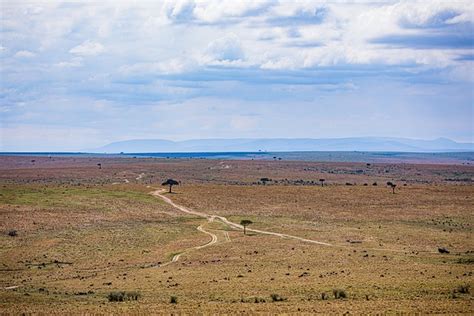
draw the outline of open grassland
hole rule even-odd
[[[54,158],[0,157],[0,313],[224,313],[362,313],[373,312],[474,313],[473,286],[474,241],[472,237],[474,201],[473,166],[457,166],[284,162],[130,159],[95,160],[91,158]],[[248,231],[247,235],[215,218],[186,214],[148,193],[160,188],[161,181],[169,177],[182,181],[173,194],[164,194],[174,202],[201,213],[224,216],[235,224],[246,218],[254,221],[248,228],[288,234],[330,244],[326,246]],[[109,302],[109,293],[126,291],[130,300],[123,302]],[[383,184],[392,180],[398,184],[395,194]],[[266,185],[256,184],[262,176],[275,180]],[[346,297],[337,300],[332,292],[341,289]],[[438,247],[447,248],[451,253],[439,254]],[[200,249],[211,240],[212,234],[218,241]],[[327,186],[319,186],[319,178],[326,179]],[[8,236],[15,229],[18,236]],[[181,253],[176,263],[170,261]]]

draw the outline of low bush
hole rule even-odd
[[[8,232],[8,236],[12,237],[16,237],[18,235],[16,230],[11,230]]]
[[[460,285],[453,291],[456,293],[465,294],[469,294],[470,292],[470,286],[467,284],[463,284],[465,285]]]
[[[334,289],[333,292],[334,298],[337,299],[342,299],[347,298],[347,294],[344,290],[340,289]]]
[[[141,297],[140,293],[133,291],[131,292],[119,291],[117,292],[112,292],[108,294],[108,298],[109,302],[121,302],[128,301],[137,300]]]
[[[170,303],[173,304],[177,304],[178,302],[178,300],[176,296],[171,296],[170,299]]]
[[[270,296],[273,302],[285,301],[287,299],[277,294],[271,294]]]
[[[264,303],[267,301],[263,298],[257,297],[254,298],[254,303]]]

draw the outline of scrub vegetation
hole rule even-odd
[[[99,159],[91,157],[3,157],[0,161],[0,312],[5,313],[196,313],[337,313],[398,312],[421,313],[474,313],[472,296],[474,251],[473,235],[474,167],[465,165],[450,165],[375,163],[324,163],[297,161],[221,161],[217,160],[100,158],[101,170],[97,166]],[[171,177],[180,182],[171,195],[161,184]],[[397,183],[394,195],[392,188],[386,182]],[[282,237],[261,232],[282,233]],[[241,224],[247,227],[245,236]]]

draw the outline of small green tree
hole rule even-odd
[[[246,233],[246,226],[247,226],[253,223],[251,220],[245,219],[243,221],[242,219],[240,223],[244,228],[244,236]]]
[[[179,182],[173,179],[169,179],[162,183],[163,187],[164,186],[168,185],[169,187],[169,193],[172,193],[172,186],[175,185],[179,185]]]

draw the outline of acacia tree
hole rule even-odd
[[[266,178],[261,178],[260,180],[263,184],[264,186],[267,182],[271,181],[271,179],[264,177]]]
[[[319,180],[321,183],[322,188],[324,185],[325,179],[319,179]]]
[[[103,164],[99,163],[96,165],[100,168],[98,169],[102,169],[102,165]]]
[[[253,223],[251,220],[245,219],[243,221],[242,219],[240,223],[244,228],[244,236],[246,233],[246,226],[247,226]]]
[[[397,185],[393,183],[391,185],[393,195],[394,193],[395,195],[395,189]]]
[[[169,193],[172,193],[172,186],[175,185],[179,185],[179,182],[173,179],[167,179],[166,181],[161,184],[164,186],[168,185],[169,187]]]
[[[386,182],[388,183],[386,184],[392,188],[392,193],[395,194],[395,192],[396,184],[389,181],[390,182]]]

